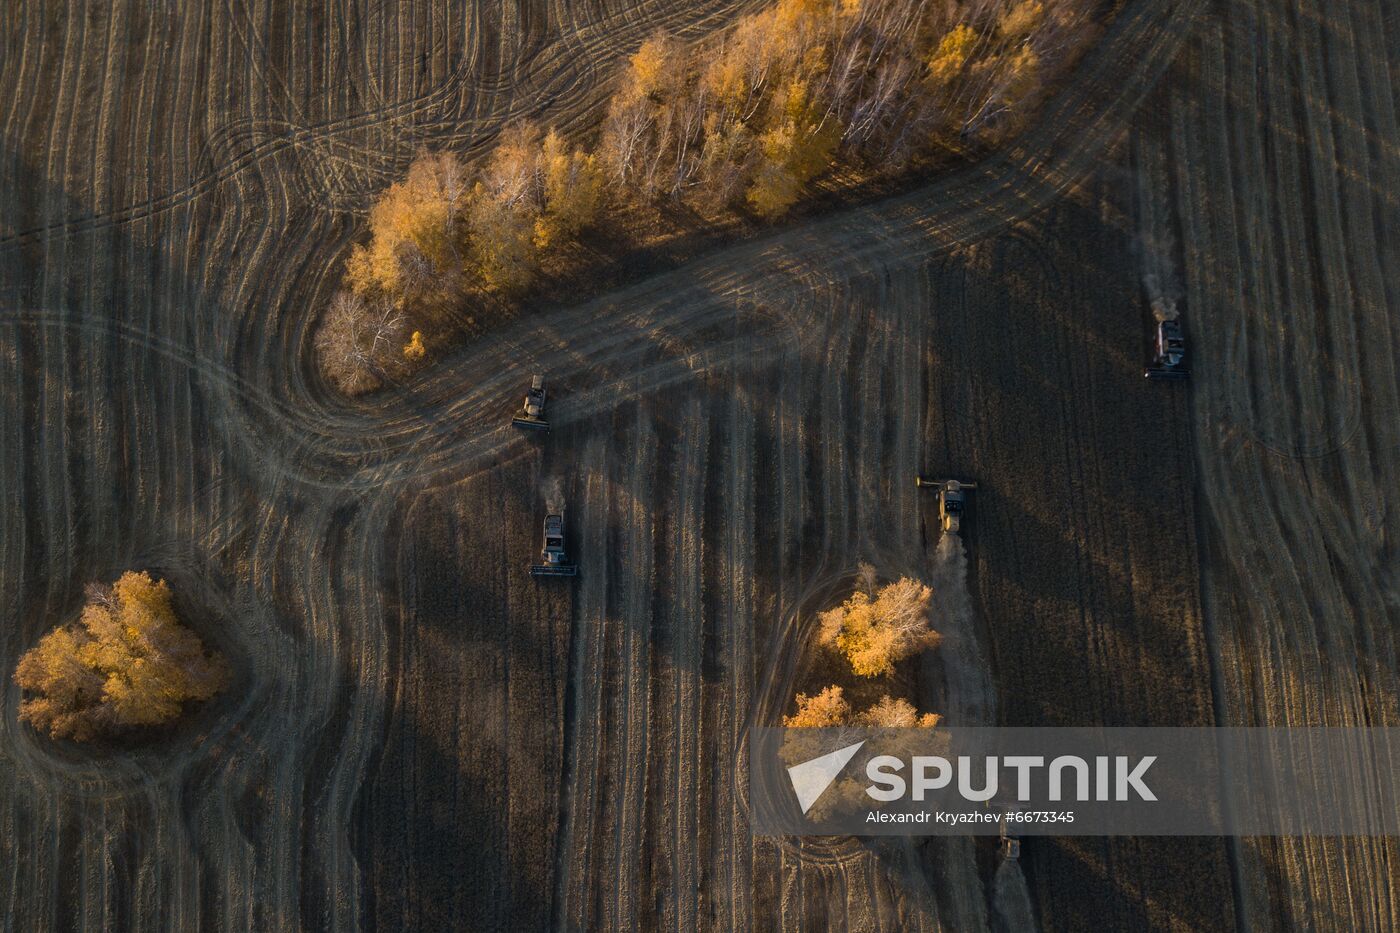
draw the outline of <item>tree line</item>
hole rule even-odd
[[[421,330],[434,304],[459,299],[470,288],[511,297],[529,288],[544,260],[576,244],[581,231],[610,214],[642,206],[682,207],[714,220],[743,216],[775,220],[799,202],[815,179],[842,168],[855,177],[892,176],[949,151],[1002,143],[1021,128],[1047,88],[1081,55],[1098,33],[1093,0],[780,0],[709,39],[689,45],[660,32],[645,42],[621,69],[593,150],[568,145],[557,132],[522,123],[506,130],[480,167],[469,171],[454,153],[426,154],[413,163],[406,179],[386,189],[370,210],[370,242],[353,248],[343,285],[324,314],[314,345],[323,373],[348,395],[369,391],[423,363],[433,340]]]
[[[595,157],[578,148],[570,149],[554,129],[542,134],[533,124],[519,124],[506,131],[479,171],[471,174],[454,152],[420,156],[411,166],[406,179],[389,187],[376,201],[369,214],[370,242],[352,248],[342,289],[332,299],[316,333],[315,350],[324,375],[342,392],[353,395],[372,390],[421,363],[429,353],[422,330],[414,326],[433,305],[458,299],[467,285],[503,295],[515,295],[529,286],[542,256],[574,243],[580,231],[594,220],[603,200],[604,179]]]
[[[1018,129],[1049,80],[1076,58],[1095,34],[1090,4],[1084,0],[780,0],[774,7],[745,17],[714,40],[688,46],[662,34],[652,38],[637,52],[611,101],[597,151],[611,181],[636,197],[681,199],[713,212],[744,207],[766,218],[779,217],[801,198],[808,182],[842,162],[869,175],[902,173],[913,161],[975,140],[996,144]]]

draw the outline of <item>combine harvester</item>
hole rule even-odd
[[[1019,837],[1008,833],[1008,820],[1004,814],[1000,821],[999,842],[999,850],[1003,859],[1007,861],[1015,861],[1019,860],[1021,845]]]
[[[526,395],[523,407],[519,414],[512,419],[512,425],[519,427],[549,431],[549,425],[544,416],[547,395],[542,375],[534,375]]]
[[[541,555],[542,562],[531,566],[530,575],[537,577],[575,577],[578,571],[577,565],[567,560],[564,544],[564,520],[562,514],[549,514],[545,517],[543,529],[543,545]]]
[[[1144,372],[1144,376],[1150,379],[1185,379],[1189,374],[1186,364],[1185,340],[1180,322],[1176,317],[1157,321],[1154,336],[1152,361]]]
[[[961,520],[965,507],[967,490],[976,489],[976,484],[953,479],[943,480],[933,480],[920,475],[916,479],[916,486],[921,488],[928,487],[937,488],[941,526],[944,532],[959,533]]]

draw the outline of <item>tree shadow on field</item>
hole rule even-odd
[[[972,542],[974,597],[989,636],[1003,725],[1208,725],[1213,721],[1209,667],[1204,655],[1193,506],[1195,493],[1189,409],[1184,386],[1144,380],[1144,300],[1125,213],[1114,209],[1119,194],[1097,179],[1005,234],[935,263],[928,358],[931,431],[924,460],[978,482]],[[1022,859],[1046,929],[1152,929],[1179,924],[1198,930],[1233,926],[1230,868],[1222,839],[1031,838]]]
[[[485,673],[452,665],[455,650],[466,650],[457,628],[428,626],[411,645],[390,648],[400,664],[384,682],[372,682],[351,661],[359,638],[352,600],[327,612],[352,618],[322,620],[345,645],[304,644],[313,634],[309,616],[327,608],[307,588],[328,579],[332,588],[353,580],[362,552],[342,538],[368,506],[345,492],[324,539],[297,553],[316,512],[306,501],[328,494],[299,486],[248,452],[269,438],[235,431],[222,419],[220,404],[232,398],[217,361],[202,358],[231,315],[209,282],[190,281],[170,244],[184,232],[197,254],[204,229],[167,214],[140,224],[116,223],[0,243],[0,455],[6,468],[0,591],[6,597],[6,625],[0,627],[5,768],[0,768],[4,818],[18,829],[0,841],[0,857],[19,885],[6,900],[19,929],[77,928],[101,909],[105,923],[177,928],[192,920],[207,927],[246,919],[252,926],[325,928],[344,906],[345,883],[360,888],[363,919],[389,930],[417,917],[421,929],[542,927],[549,923],[551,849],[533,827],[552,825],[554,794],[532,812],[520,794],[503,798],[495,772],[539,784],[534,775],[556,770],[557,735],[502,750],[479,732],[471,708],[452,711],[449,674],[469,681]],[[175,585],[181,617],[236,664],[230,691],[152,746],[137,770],[115,767],[109,755],[48,756],[11,768],[18,694],[10,680],[17,656],[78,604],[82,585],[126,569],[150,569]],[[14,148],[1,149],[0,238],[43,226],[50,218],[87,218],[92,207],[69,197]],[[353,827],[328,826],[341,818],[330,787],[359,750],[347,748],[352,709],[373,707],[385,691],[385,739],[354,805]],[[248,656],[284,642],[289,656],[277,666],[293,678],[336,652],[326,709],[277,708],[300,694],[293,683],[270,684],[274,699],[264,703],[265,672]],[[529,627],[513,628],[515,683],[554,684],[557,675],[543,661],[557,646],[533,643]],[[317,851],[317,840],[346,830],[362,855],[358,871],[344,853]],[[307,740],[289,754],[288,743],[264,745],[261,728],[284,729]],[[268,619],[251,626],[249,594],[273,607]],[[428,572],[443,573],[450,565],[439,552],[424,553]],[[32,771],[53,757],[54,779],[40,785]],[[149,772],[159,772],[166,751],[176,771],[152,784]],[[64,770],[90,776],[69,794]],[[562,716],[524,715],[555,730]],[[489,603],[489,594],[467,591],[468,606]],[[262,639],[257,652],[243,652],[240,638]],[[481,749],[473,760],[458,753],[475,739]],[[238,718],[258,705],[256,729]],[[177,758],[184,744],[196,745],[196,757]],[[325,728],[309,727],[307,718],[325,714]],[[545,605],[541,615],[557,620],[558,606]],[[290,771],[285,794],[272,785]],[[407,627],[391,610],[384,624]],[[538,548],[537,528],[530,522],[530,548]],[[397,797],[381,792],[391,784],[406,790]],[[172,302],[188,310],[171,322]],[[269,890],[290,891],[289,905]]]
[[[382,743],[371,759],[355,808],[353,840],[365,881],[364,923],[369,929],[542,929],[550,924],[563,752],[563,672],[567,667],[571,591],[534,582],[524,570],[539,542],[533,509],[519,508],[525,489],[534,490],[538,464],[529,458],[462,484],[437,489],[406,501],[392,535],[399,557],[383,585],[390,593],[390,700]]]

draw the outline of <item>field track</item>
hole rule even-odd
[[[1400,242],[1395,191],[1400,175],[1395,87],[1400,47],[1400,20],[1390,4],[1225,0],[1196,32],[1138,134],[1148,186],[1161,196],[1182,247],[1186,306],[1197,341],[1194,405],[1204,535],[1203,582],[1219,676],[1220,718],[1241,725],[1390,726],[1400,720],[1400,681],[1396,490],[1400,488],[1400,386],[1397,380]],[[1253,929],[1272,922],[1292,928],[1382,930],[1400,925],[1395,840],[1305,840],[1242,842],[1236,855],[1240,920]]]
[[[899,846],[753,840],[747,831],[743,730],[779,714],[811,612],[863,558],[884,570],[961,581],[960,556],[940,553],[911,477],[919,469],[977,477],[959,651],[934,662],[950,716],[1028,724],[1393,720],[1395,573],[1383,489],[1395,488],[1395,356],[1380,265],[1392,266],[1393,111],[1388,54],[1398,22],[1356,3],[1335,20],[1309,0],[1131,2],[1039,124],[1000,157],[911,193],[784,228],[582,305],[547,312],[454,353],[410,384],[354,407],[332,398],[306,368],[307,335],[369,200],[424,145],[478,152],[522,114],[578,130],[595,120],[607,69],[658,26],[696,37],[724,25],[752,2],[309,3],[221,0],[160,11],[141,3],[7,5],[0,25],[0,670],[79,604],[84,582],[147,566],[174,581],[190,621],[237,662],[237,688],[160,747],[98,760],[51,746],[17,724],[15,688],[0,691],[0,929],[988,929],[994,910],[1024,918],[1020,879],[993,878],[971,840]],[[1026,847],[1030,901],[1044,929],[1246,929],[1282,917],[1377,930],[1395,925],[1386,845],[1229,846],[1219,840],[1048,840]],[[1158,224],[1176,231],[1200,373],[1194,394],[1141,380],[1140,274],[1131,242]],[[564,499],[582,574],[571,589],[528,580],[544,500]],[[548,440],[524,438],[503,423],[532,371],[546,371],[557,394]],[[1290,559],[1269,563],[1251,542],[1277,540]],[[1254,278],[1256,265],[1298,277],[1284,284]]]

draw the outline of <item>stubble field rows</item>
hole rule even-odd
[[[1209,620],[1197,595],[1196,469],[1214,517],[1209,546],[1230,550],[1258,531],[1220,505],[1241,460],[1189,455],[1222,385],[1209,374],[1193,408],[1179,389],[1142,383],[1134,184],[1156,185],[1175,164],[1169,221],[1196,267],[1229,280],[1217,257],[1225,190],[1186,188],[1189,147],[1244,140],[1261,124],[1194,133],[1240,119],[1247,101],[1231,102],[1211,69],[1255,53],[1222,37],[1227,5],[1207,7],[1168,104],[1175,161],[1153,157],[1160,140],[1142,119],[1133,125],[1130,163],[1146,181],[1109,163],[1138,105],[1196,22],[1199,3],[1130,4],[1044,121],[1006,154],[924,190],[804,223],[583,305],[546,313],[447,357],[426,375],[372,403],[348,408],[311,380],[304,361],[311,311],[323,304],[368,197],[425,144],[478,152],[507,120],[527,113],[574,129],[594,119],[608,63],[660,26],[699,36],[729,20],[742,4],[215,5],[160,17],[139,5],[18,5],[3,15],[0,291],[0,664],[14,659],[78,601],[83,583],[134,565],[153,566],[190,591],[194,621],[239,662],[240,687],[161,747],[100,762],[53,749],[16,723],[14,687],[0,701],[0,925],[18,928],[984,928],[993,920],[977,847],[968,840],[889,848],[844,842],[777,844],[748,834],[742,735],[783,699],[814,595],[860,560],[938,574],[927,504],[909,481],[916,470],[969,474],[983,483],[968,538],[973,619],[966,657],[982,658],[999,688],[996,698],[960,696],[949,706],[1008,723],[1194,724],[1290,696],[1245,673],[1213,707]],[[1271,914],[1279,901],[1231,890],[1241,876],[1282,886],[1299,872],[1315,880],[1309,899],[1337,911],[1344,881],[1314,874],[1308,845],[1252,870],[1222,841],[1077,840],[1028,846],[1026,867],[1033,902],[1045,927],[1214,928]],[[582,571],[573,589],[537,585],[523,571],[537,548],[543,502],[560,494]],[[543,442],[514,434],[503,422],[534,370],[552,379],[556,430]],[[1228,302],[1210,303],[1201,279],[1186,275],[1202,364],[1226,373]],[[1233,621],[1222,668],[1312,681]],[[1341,139],[1373,160],[1375,182],[1345,174],[1339,188],[1361,215],[1389,208],[1378,193],[1390,153],[1367,146],[1370,129],[1346,128]],[[1281,50],[1346,38],[1315,34],[1314,20],[1261,3],[1261,20],[1287,19]],[[1275,582],[1206,577],[1208,608]],[[1362,684],[1357,716],[1388,695],[1379,655]],[[1363,267],[1356,307],[1373,322],[1386,305]],[[1387,96],[1381,38],[1358,86]],[[1349,397],[1326,378],[1302,384],[1336,411]],[[1358,894],[1362,920],[1385,916],[1384,897]],[[1392,446],[1378,419],[1367,432],[1376,461]],[[1359,106],[1336,75],[1334,107]],[[1299,151],[1325,151],[1326,136],[1298,137]],[[1232,163],[1200,155],[1229,184]]]

